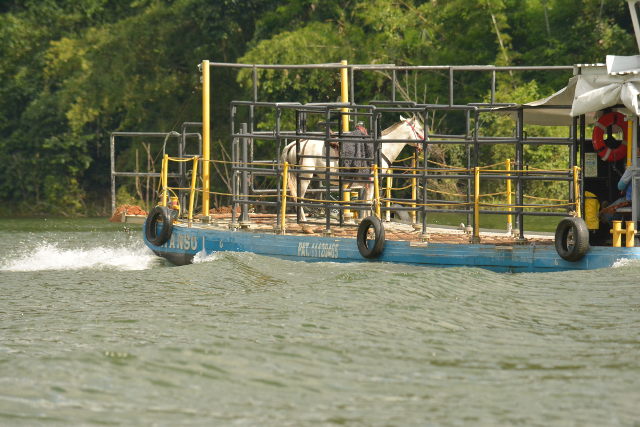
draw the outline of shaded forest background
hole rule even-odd
[[[179,131],[182,121],[200,121],[200,76],[196,66],[204,59],[223,62],[292,63],[338,62],[413,65],[491,64],[500,65],[562,65],[603,62],[606,54],[637,54],[627,3],[619,0],[309,0],[4,0],[0,5],[0,195],[2,215],[50,214],[57,215],[110,215],[109,133],[116,130]],[[274,100],[318,101],[335,100],[335,79],[315,74],[302,76],[262,73],[261,95]],[[566,84],[566,75],[548,78],[525,73],[500,75],[497,100],[527,102],[552,93]],[[226,110],[231,99],[247,99],[250,90],[248,75],[219,69],[212,77],[226,83],[216,88],[213,110]],[[414,77],[398,89],[401,97],[424,102],[444,101],[447,93],[446,81]],[[388,91],[389,76],[380,73],[358,81],[359,99],[374,99]],[[465,94],[470,100],[487,99],[486,84],[466,76]],[[225,144],[229,123],[217,122],[213,134]],[[555,153],[539,152],[539,156],[552,162]]]

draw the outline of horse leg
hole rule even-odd
[[[300,199],[303,199],[309,186],[314,173],[313,174],[314,167],[313,163],[314,159],[303,159],[300,170],[309,172],[299,172],[297,179],[300,181],[300,192],[298,201],[302,203],[304,202]],[[303,206],[300,206],[300,221],[306,221],[306,217]],[[297,184],[295,180],[291,183],[295,189],[292,188],[292,194],[297,194]]]
[[[288,187],[290,195],[296,202],[301,201],[305,194],[309,185],[310,181],[309,179],[314,175],[310,173],[300,174],[297,178],[295,173],[290,172],[288,179]],[[301,221],[306,221],[306,216],[304,212],[304,208],[300,205],[300,217]],[[298,190],[297,185],[298,179],[300,182],[300,194],[299,199],[297,192]]]
[[[301,148],[301,163],[299,168],[296,172],[290,171],[288,177],[288,186],[291,197],[297,202],[303,203],[302,199],[305,195],[316,169],[315,162],[315,158],[303,157],[306,155],[318,156],[319,154],[315,152],[318,150],[314,141],[305,141]],[[283,162],[288,161],[290,165],[295,165],[296,161],[295,151],[293,147],[295,143],[290,143],[285,149],[285,154],[283,154]],[[303,206],[300,206],[300,217],[301,221],[306,221],[306,217]],[[298,193],[298,183],[300,188]],[[322,151],[322,147],[318,148]]]
[[[311,181],[310,180],[314,174],[310,173],[304,173],[306,174],[301,174],[299,178],[300,180],[300,199],[304,198],[304,196]],[[303,206],[300,206],[300,217],[301,221],[306,221],[306,217]],[[302,199],[300,202],[303,203]]]

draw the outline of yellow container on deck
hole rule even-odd
[[[599,229],[599,219],[600,203],[596,195],[590,192],[586,191],[584,192],[585,206],[585,213],[584,218],[588,229],[593,230]]]

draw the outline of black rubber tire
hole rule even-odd
[[[385,233],[384,228],[380,220],[374,216],[369,216],[362,220],[359,225],[357,235],[357,245],[359,251],[364,258],[370,259],[378,257],[382,252],[384,248],[385,238]],[[369,229],[374,227],[375,243],[369,246],[367,237]]]
[[[556,250],[560,257],[568,261],[574,262],[582,259],[589,249],[589,232],[585,222],[582,218],[572,217],[567,217],[560,221],[556,229],[555,236],[555,244]]]
[[[150,212],[145,223],[145,236],[149,242],[156,246],[160,246],[167,242],[171,237],[173,226],[171,211],[167,207],[161,206],[155,206]],[[162,221],[162,226],[159,233],[157,231],[157,225],[160,220]]]

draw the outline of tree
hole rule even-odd
[[[3,2],[0,12],[0,140],[0,199],[26,211],[73,214],[85,212],[108,195],[109,162],[108,136],[112,130],[176,130],[182,121],[200,120],[200,81],[196,66],[203,58],[222,62],[291,63],[336,62],[346,58],[351,64],[446,65],[450,64],[549,65],[602,62],[606,53],[629,54],[636,53],[627,8],[617,0],[481,0],[471,6],[466,0],[245,0],[109,0],[29,0]],[[283,101],[334,101],[338,99],[338,75],[336,71],[260,71],[259,99]],[[214,91],[213,110],[216,117],[226,118],[213,123],[214,144],[221,152],[229,136],[229,104],[232,99],[251,99],[251,72],[225,68],[213,70]],[[398,98],[431,103],[448,102],[448,72],[399,73],[395,88]],[[499,73],[498,91],[529,96],[549,94],[566,84],[566,75]],[[391,98],[391,73],[381,70],[357,72],[355,92],[358,103]],[[459,71],[455,76],[457,105],[486,98],[490,75]],[[435,121],[442,131],[460,132],[462,121],[440,115]],[[442,150],[442,158],[453,162],[460,154],[452,150]],[[552,159],[553,153],[539,153],[540,159]],[[265,123],[272,118],[262,114]]]
[[[252,34],[253,21],[269,3],[258,0],[241,4],[232,0],[211,3],[203,0],[152,1],[107,1],[101,0],[61,1],[46,0],[42,2],[30,1],[10,7],[0,18],[0,52],[5,59],[0,68],[0,125],[0,157],[13,159],[12,164],[0,164],[0,198],[13,201],[14,208],[23,206],[25,211],[35,209],[42,212],[79,213],[85,209],[78,203],[69,203],[70,199],[81,201],[87,192],[93,197],[104,197],[108,182],[108,136],[111,131],[122,129],[173,130],[183,121],[199,117],[199,83],[196,65],[204,58],[217,58],[233,61]],[[230,95],[224,94],[216,98],[226,109]],[[216,123],[220,135],[226,132],[227,124]],[[14,184],[9,176],[21,176],[20,183]],[[224,20],[226,25],[214,25]]]

